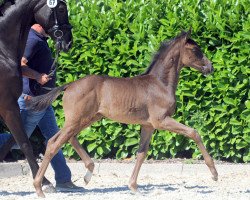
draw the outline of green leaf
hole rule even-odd
[[[98,147],[97,149],[97,153],[100,155],[101,155],[105,152],[104,151],[102,147]]]
[[[128,146],[126,147],[131,146],[137,144],[138,144],[138,139],[136,138],[128,138],[127,140],[126,138],[125,144],[124,142],[125,146]]]
[[[226,104],[235,106],[236,104],[236,100],[228,97],[224,97],[223,100]]]
[[[248,99],[245,103],[246,106],[249,110],[250,108],[250,101]]]
[[[88,145],[87,148],[88,152],[92,152],[97,146],[97,144],[96,143],[92,143]]]
[[[248,146],[249,144],[248,143],[244,141],[240,141],[240,142],[236,144],[236,149],[239,150]]]

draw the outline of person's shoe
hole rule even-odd
[[[59,192],[79,192],[84,190],[84,188],[82,187],[77,186],[70,181],[69,182],[61,183],[57,183],[56,186],[56,190]]]

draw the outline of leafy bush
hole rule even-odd
[[[162,41],[169,40],[179,34],[181,30],[187,30],[192,27],[192,37],[201,47],[207,56],[213,63],[215,70],[213,74],[207,77],[202,76],[199,72],[186,68],[182,70],[177,91],[177,109],[174,119],[198,130],[201,135],[205,145],[210,153],[214,158],[238,162],[250,162],[250,104],[249,81],[250,70],[249,57],[250,29],[249,0],[215,0],[211,1],[177,0],[94,0],[88,1],[78,0],[76,5],[75,1],[69,1],[70,20],[74,28],[74,44],[69,53],[61,53],[60,60],[60,67],[58,71],[58,85],[73,81],[90,74],[106,74],[111,76],[124,77],[134,76],[143,72],[149,64],[152,56],[157,50]],[[119,159],[134,156],[138,148],[140,126],[120,124],[106,119],[104,119],[81,131],[78,138],[83,147],[95,158],[115,158]],[[194,142],[182,136],[164,131],[156,131],[152,138],[151,145],[148,155],[149,158],[162,159],[172,157],[189,157],[200,158],[201,154]],[[62,127],[64,120],[64,114],[61,108],[61,101],[59,97],[54,103],[58,123]],[[65,155],[80,159],[70,145],[66,144],[64,148]]]

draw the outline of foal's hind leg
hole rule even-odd
[[[69,140],[76,131],[74,126],[69,126],[71,127],[64,127],[56,134],[49,140],[47,146],[43,161],[38,171],[33,184],[35,188],[36,192],[39,197],[45,197],[45,196],[42,190],[41,183],[47,168],[51,160],[61,147],[61,146]]]
[[[176,121],[170,117],[166,117],[162,122],[157,125],[159,127],[154,127],[158,129],[163,129],[180,134],[181,134],[194,140],[198,146],[204,158],[206,164],[209,168],[213,176],[213,180],[218,180],[218,174],[214,164],[213,160],[209,154],[208,153],[203,143],[202,142],[201,138],[197,131],[194,129],[186,126]]]
[[[86,168],[88,169],[87,172],[84,177],[85,184],[87,184],[90,182],[93,172],[95,165],[94,167],[94,163],[85,150],[84,150],[79,142],[75,136],[73,136],[69,141],[74,148],[75,150],[83,161],[85,165]],[[83,123],[81,125],[81,130],[89,126],[94,122],[99,120],[103,117],[101,115],[97,114],[90,120],[86,120],[86,118]]]
[[[73,121],[69,120],[66,122],[65,120],[65,124],[63,128],[49,140],[47,146],[43,161],[38,171],[34,181],[34,185],[37,195],[41,197],[45,197],[41,187],[41,181],[51,160],[61,147],[64,144],[71,139],[72,144],[76,149],[80,156],[83,160],[84,162],[88,163],[88,159],[90,159],[86,152],[84,151],[78,142],[74,137],[81,129],[85,128],[95,121],[95,120],[99,119],[99,115],[97,118],[97,116],[92,118],[92,120],[88,120],[84,121],[87,123],[78,124],[80,123],[78,121],[74,123]],[[92,167],[92,169],[90,164],[88,169],[93,171],[93,164]]]
[[[84,177],[85,184],[88,184],[90,181],[93,173],[94,167],[94,163],[87,153],[82,147],[79,142],[74,135],[70,140],[71,141],[69,141],[76,151],[83,161],[85,165],[85,166],[88,170]]]
[[[51,160],[58,151],[60,147],[69,139],[65,133],[64,135],[62,130],[61,130],[51,138],[49,140],[47,146],[42,163],[37,173],[33,183],[34,186],[37,194],[40,197],[45,197],[44,193],[43,193],[41,184],[46,170]],[[61,136],[61,141],[59,141],[59,137]],[[64,140],[65,142],[63,142]]]
[[[137,155],[137,159],[136,164],[132,173],[129,183],[129,187],[132,191],[136,191],[137,189],[137,179],[139,172],[139,171],[148,151],[149,146],[152,134],[154,130],[154,128],[150,126],[142,126],[141,129],[140,142],[139,149]]]

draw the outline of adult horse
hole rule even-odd
[[[68,15],[66,2],[63,0],[45,1],[47,0],[17,0],[14,5],[9,4],[2,17],[0,17],[0,97],[0,115],[13,135],[17,143],[26,157],[31,168],[31,170],[34,178],[39,167],[34,157],[32,148],[26,135],[22,123],[19,108],[17,102],[18,97],[21,95],[22,89],[22,79],[20,62],[23,54],[28,34],[32,24],[37,23],[43,26],[46,31],[51,37],[53,40],[57,40],[57,46],[66,52],[71,46],[72,38],[71,27],[68,20]],[[43,185],[50,185],[48,180],[44,179]]]
[[[30,106],[33,109],[43,109],[49,105],[64,89],[63,102],[63,107],[65,114],[65,123],[63,128],[53,137],[49,140],[43,161],[35,179],[34,184],[38,196],[44,196],[41,186],[41,182],[50,161],[55,154],[62,145],[69,140],[83,161],[88,170],[85,176],[85,182],[89,183],[94,167],[94,163],[87,154],[76,139],[76,135],[83,129],[100,119],[106,117],[119,122],[130,124],[141,124],[141,137],[136,164],[129,182],[129,187],[132,191],[137,189],[137,179],[140,168],[144,160],[149,147],[150,139],[155,129],[168,130],[185,136],[194,140],[198,146],[213,176],[213,180],[217,180],[218,175],[213,161],[202,142],[200,136],[197,131],[178,122],[171,118],[175,111],[176,100],[175,93],[177,87],[180,70],[185,66],[189,66],[194,68],[206,75],[214,71],[210,61],[204,56],[196,42],[189,38],[189,32],[183,32],[177,37],[167,43],[163,43],[148,69],[144,74],[130,78],[117,78],[105,76],[98,76],[94,75],[83,78],[76,81],[57,88],[45,95],[39,96],[31,99]]]

